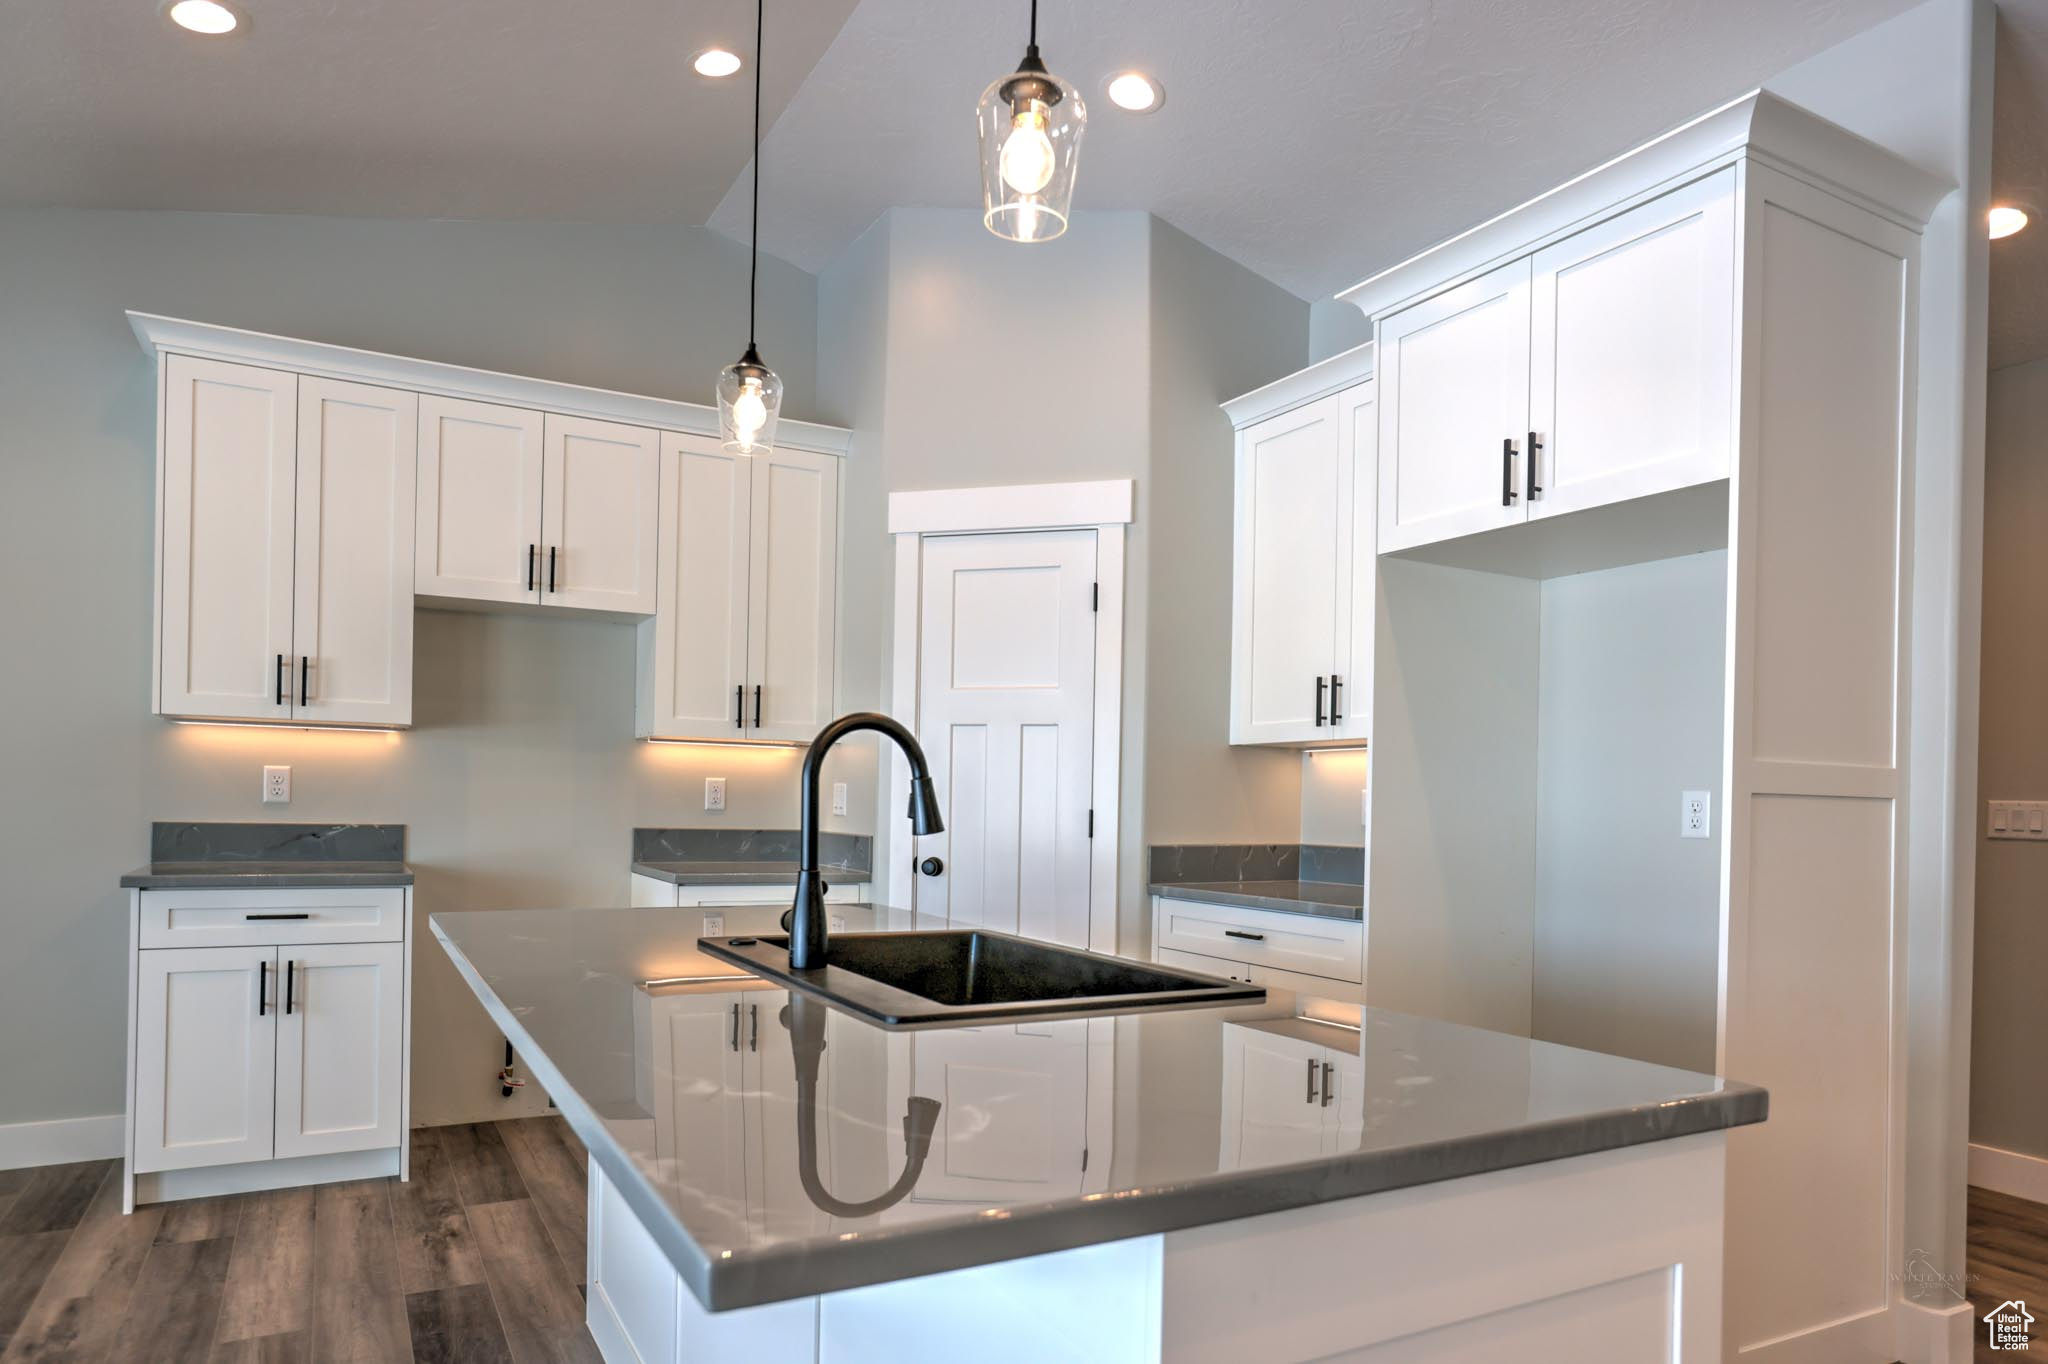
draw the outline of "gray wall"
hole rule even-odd
[[[0,945],[0,1124],[112,1113],[122,1109],[125,919],[118,874],[144,859],[150,819],[374,820],[409,824],[422,910],[623,902],[632,825],[703,823],[701,777],[727,775],[730,826],[792,826],[795,755],[639,745],[632,738],[632,628],[611,623],[421,612],[417,621],[416,729],[397,738],[173,726],[148,715],[152,564],[153,372],[121,314],[132,308],[437,359],[701,401],[744,338],[745,250],[700,230],[137,213],[0,211],[0,570],[10,584],[0,685]],[[495,1097],[496,1034],[434,946],[417,953],[415,1116],[430,1123],[515,1110]],[[761,343],[789,386],[792,416],[816,412],[814,282],[773,259],[764,262]],[[261,765],[293,765],[294,803],[266,809],[256,800]]]
[[[1720,902],[1720,842],[1727,552],[1716,552],[1549,580],[1541,588],[1537,737],[1536,914],[1533,953],[1532,1036],[1710,1073],[1715,1065]],[[1710,839],[1679,838],[1680,792],[1708,788],[1713,799]]]
[[[2048,428],[2048,360],[1991,373],[1985,486],[1983,638],[1981,661],[1980,798],[1975,805],[1977,890],[1969,1138],[1974,1142],[2048,1159],[2048,1090],[2040,1084],[2042,1043],[2048,1032],[2048,869],[2048,845],[1983,837],[1984,804],[1991,799],[2048,799],[2048,708],[2044,708],[2042,679],[2048,676],[2048,603],[2040,589],[2048,574],[2048,456],[2041,433]]]

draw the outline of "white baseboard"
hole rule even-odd
[[[402,1162],[402,1148],[385,1149],[278,1159],[137,1174],[134,1201],[139,1205],[399,1175]]]
[[[119,1157],[124,1153],[125,1117],[117,1114],[37,1122],[0,1125],[0,1169],[14,1169]]]
[[[2036,1202],[2048,1204],[2048,1159],[1972,1142],[1968,1155],[1968,1182],[1972,1185]]]

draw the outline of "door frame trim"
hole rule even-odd
[[[924,536],[934,535],[995,534],[1048,530],[1094,530],[1097,536],[1097,597],[1091,779],[1091,801],[1095,816],[1090,863],[1089,950],[1107,953],[1116,951],[1121,782],[1124,609],[1127,527],[1134,517],[1134,480],[898,492],[890,494],[888,524],[895,543],[892,714],[916,733],[920,692],[921,598]],[[888,850],[879,865],[878,889],[882,903],[911,904],[913,869],[908,839],[897,849],[893,821],[888,821]],[[891,752],[882,811],[908,808],[910,770],[900,753]]]

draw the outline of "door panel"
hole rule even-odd
[[[962,925],[985,927],[1083,947],[1088,943],[1095,618],[1092,607],[1096,548],[1095,531],[1063,531],[1004,535],[926,537],[923,549],[919,738],[930,760],[948,829],[917,841],[917,856],[937,855],[946,866],[941,876],[915,878],[916,909]]]
[[[1503,440],[1519,452],[1526,438],[1529,393],[1530,263],[1524,258],[1380,321],[1378,333],[1379,471],[1379,552],[1386,553],[1524,520],[1519,456],[1510,463],[1504,491]]]
[[[749,545],[752,521],[753,460],[725,452],[715,439],[665,432],[661,437],[660,536],[658,599],[653,623],[642,625],[643,668],[651,670],[651,687],[643,687],[642,736],[729,739],[743,737],[751,711],[741,705],[747,678]]]
[[[1232,1024],[1225,1026],[1223,1118],[1221,1161],[1224,1168],[1244,1168],[1316,1158],[1325,1151],[1325,1109],[1319,1104],[1324,1046]]]
[[[1332,737],[1316,717],[1327,714],[1327,682],[1339,656],[1340,580],[1338,569],[1349,471],[1341,468],[1338,394],[1248,427],[1240,436],[1235,499],[1235,708],[1231,738],[1237,743],[1294,742]]]
[[[288,686],[296,697],[293,717],[321,723],[411,724],[415,512],[418,418],[416,394],[304,376],[299,381],[293,648]]]
[[[276,1156],[285,1157],[397,1147],[400,1140],[404,943],[290,946],[279,951],[285,976],[278,1025]]]
[[[1734,414],[1735,238],[1735,171],[1729,168],[1549,247],[1533,258],[1532,428],[1544,444],[1528,514],[1533,520],[1728,476]]]
[[[657,602],[657,515],[660,461],[656,433],[638,427],[549,413],[545,415],[542,516],[541,601],[550,605],[652,615]]]
[[[540,585],[529,564],[530,552],[538,566],[543,476],[542,419],[538,412],[424,394],[420,398],[416,589],[421,594],[483,601],[538,602]]]
[[[802,741],[810,739],[833,716],[839,467],[837,457],[778,449],[752,458],[751,565],[749,576],[749,738]]]
[[[140,1173],[269,1159],[273,1151],[272,1117],[278,989],[275,949],[266,946],[152,950],[139,953],[136,1027],[135,1168]]]
[[[199,717],[278,719],[290,715],[290,699],[280,688],[280,659],[291,653],[297,380],[293,374],[173,355],[165,358],[163,480],[161,517],[159,714]]]

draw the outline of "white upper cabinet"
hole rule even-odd
[[[293,657],[288,666],[288,688],[293,688],[293,718],[314,723],[408,725],[411,721],[413,642],[414,505],[416,483],[417,399],[412,393],[304,376],[299,382],[297,460],[297,521],[293,605]]]
[[[833,716],[838,545],[838,459],[797,450],[777,449],[753,458],[749,587],[750,738],[806,742]]]
[[[649,615],[656,609],[656,516],[660,465],[656,432],[632,426],[550,413],[543,421],[543,489],[541,503],[541,602],[551,605]]]
[[[1533,478],[1525,474],[1526,513],[1530,519],[1570,512],[1726,477],[1730,466],[1735,348],[1735,172],[1731,167],[1549,246],[1532,257],[1532,334],[1529,432],[1537,443]]]
[[[1520,453],[1526,435],[1530,369],[1530,266],[1526,258],[1490,272],[1383,320],[1378,326],[1379,436],[1378,550],[1385,553],[1523,520]]]
[[[162,452],[160,462],[160,651],[156,709],[163,714],[204,718],[289,719],[292,695],[284,685],[292,641],[297,409],[296,375],[172,354],[164,361]]]
[[[415,588],[420,595],[494,602],[538,602],[542,488],[542,417],[537,411],[435,396],[421,396],[419,432],[418,535]]]

